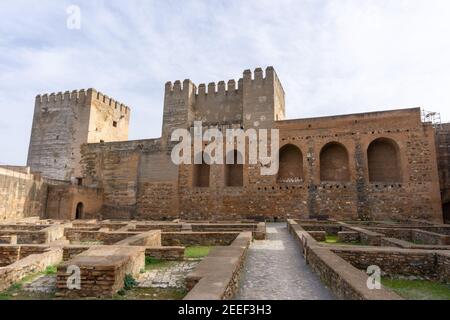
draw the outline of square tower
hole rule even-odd
[[[96,143],[118,141],[124,141],[128,139],[128,130],[130,115],[130,108],[93,89],[62,93],[38,95],[36,98],[32,130],[30,141],[27,164],[33,172],[40,172],[45,178],[64,181],[74,181],[81,176],[80,159],[81,161],[80,148],[83,143]]]

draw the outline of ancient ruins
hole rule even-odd
[[[36,99],[27,166],[0,166],[0,298],[93,299],[406,299],[413,298],[389,286],[390,281],[421,281],[444,289],[444,299],[450,299],[450,124],[433,122],[418,108],[303,119],[286,119],[284,89],[273,67],[244,71],[241,80],[196,85],[189,80],[165,84],[162,132],[161,138],[129,141],[128,133],[131,111],[129,107],[93,89],[38,95]],[[197,121],[202,121],[203,129],[277,129],[279,133],[278,169],[275,175],[261,175],[262,163],[210,164],[206,163],[174,164],[171,155],[175,145],[172,134],[178,128],[192,131]],[[378,272],[383,285],[371,287],[370,276]],[[249,147],[244,154],[232,150],[232,158],[249,159]],[[200,146],[200,160],[207,147],[206,142]]]

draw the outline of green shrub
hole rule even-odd
[[[137,282],[132,275],[128,274],[125,276],[124,283],[124,289],[126,290],[130,290],[137,286],[138,284]]]

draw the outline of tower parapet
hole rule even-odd
[[[85,89],[45,94],[36,96],[32,131],[27,162],[33,171],[42,173],[44,177],[67,181],[80,176],[81,172],[79,165],[80,155],[80,147],[83,143],[117,141],[123,141],[128,139],[128,128],[130,113],[130,108],[124,104],[119,102],[96,90],[92,89]]]
[[[242,77],[237,82],[233,79],[227,81],[211,82],[207,84],[202,83],[197,86],[189,80],[171,82],[167,82],[165,86],[165,93],[163,133],[163,137],[168,135],[173,129],[191,127],[194,121],[203,121],[205,126],[214,125],[229,125],[234,124],[247,127],[267,127],[272,125],[273,121],[283,120],[285,116],[284,101],[284,91],[273,67],[266,67],[265,73],[262,68],[256,68],[253,73],[249,70],[245,70]]]

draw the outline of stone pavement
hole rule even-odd
[[[56,282],[57,280],[56,275],[42,275],[35,279],[31,282],[24,285],[23,290],[28,292],[41,293],[51,293],[55,291],[56,289]]]
[[[159,269],[150,270],[144,273],[139,275],[137,279],[138,287],[144,288],[148,287],[159,288],[185,288],[185,279],[188,273],[193,270],[198,263],[198,261],[185,261],[181,262],[173,262],[170,266]]]
[[[285,223],[267,223],[267,240],[255,241],[250,246],[241,276],[240,281],[240,286],[236,296],[236,300],[269,300],[327,300],[334,299],[334,297],[328,288],[324,286],[317,275],[312,272],[306,263],[300,250],[292,237],[288,232],[287,227]]]

